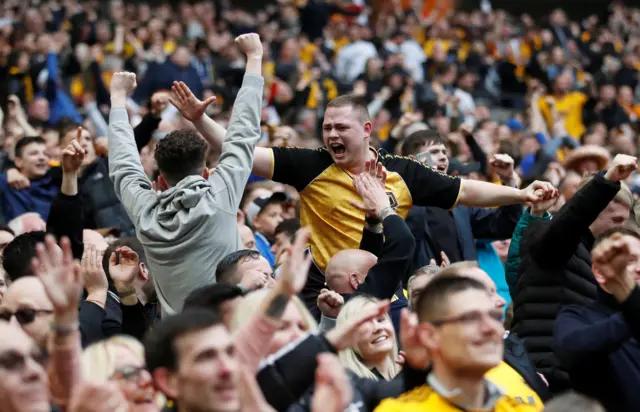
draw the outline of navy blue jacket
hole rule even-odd
[[[177,65],[169,59],[163,63],[150,65],[141,82],[135,91],[132,97],[136,102],[141,103],[152,96],[154,92],[165,90],[171,90],[174,81],[183,81],[193,92],[196,97],[201,99],[204,90],[200,76],[197,70],[191,64],[184,68]]]
[[[501,240],[510,238],[523,212],[523,206],[516,204],[493,209],[474,208],[463,206],[456,207],[452,212],[457,231],[459,244],[463,260],[477,260],[477,254],[475,244],[475,239],[482,239]],[[406,222],[415,238],[416,244],[411,273],[420,268],[429,264],[430,259],[438,261],[441,250],[435,250],[437,244],[434,239],[434,235],[427,224],[426,213],[426,208],[421,206],[413,206],[407,217]]]
[[[596,302],[587,306],[569,305],[561,311],[555,323],[554,338],[554,346],[555,352],[561,363],[569,371],[571,383],[574,389],[600,401],[608,412],[627,411],[637,410],[640,400],[640,296],[640,288],[636,287],[628,299],[621,304],[617,303],[612,296],[599,289]]]

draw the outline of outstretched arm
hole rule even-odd
[[[143,207],[152,203],[156,196],[150,181],[141,164],[133,129],[130,124],[127,111],[125,107],[127,96],[136,88],[136,77],[134,73],[119,72],[114,74],[111,83],[111,110],[109,118],[109,126],[108,139],[110,151],[109,156],[109,163],[110,177],[114,184],[115,192],[131,219],[136,225]]]
[[[211,118],[205,112],[205,108],[216,101],[215,97],[211,97],[204,101],[200,101],[192,92],[184,82],[174,82],[172,89],[174,93],[175,97],[170,98],[170,103],[178,109],[184,118],[192,122],[196,128],[203,136],[209,145],[217,151],[221,151],[227,130]],[[254,155],[252,173],[263,178],[271,178],[272,161],[271,150],[266,148],[256,147],[254,150]],[[260,68],[253,64],[252,59],[248,59],[246,73],[261,74]]]

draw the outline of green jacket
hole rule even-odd
[[[547,211],[543,217],[533,216],[530,212],[530,208],[527,208],[522,215],[514,231],[512,236],[507,258],[505,265],[505,275],[509,290],[511,296],[515,296],[515,291],[518,280],[518,270],[521,258],[520,257],[520,242],[525,229],[528,227],[531,222],[538,220],[550,220],[551,218],[550,214]]]

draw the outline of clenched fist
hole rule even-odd
[[[239,35],[235,40],[241,51],[246,54],[248,58],[262,58],[263,54],[263,47],[262,43],[258,34],[254,33]]]
[[[116,72],[111,79],[110,90],[112,97],[125,97],[135,90],[136,86],[137,86],[135,73],[125,72]]]
[[[632,172],[638,168],[637,158],[632,156],[622,154],[618,154],[614,159],[610,167],[605,174],[605,178],[611,181],[615,182],[625,180],[630,176]]]

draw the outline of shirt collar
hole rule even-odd
[[[435,376],[432,371],[427,378],[427,384],[441,396],[450,402],[460,407],[461,396],[462,392],[460,388],[456,388],[452,390],[447,389]],[[503,390],[489,380],[484,379],[485,387],[485,402],[482,409],[493,410],[494,407],[498,400],[504,396]]]

